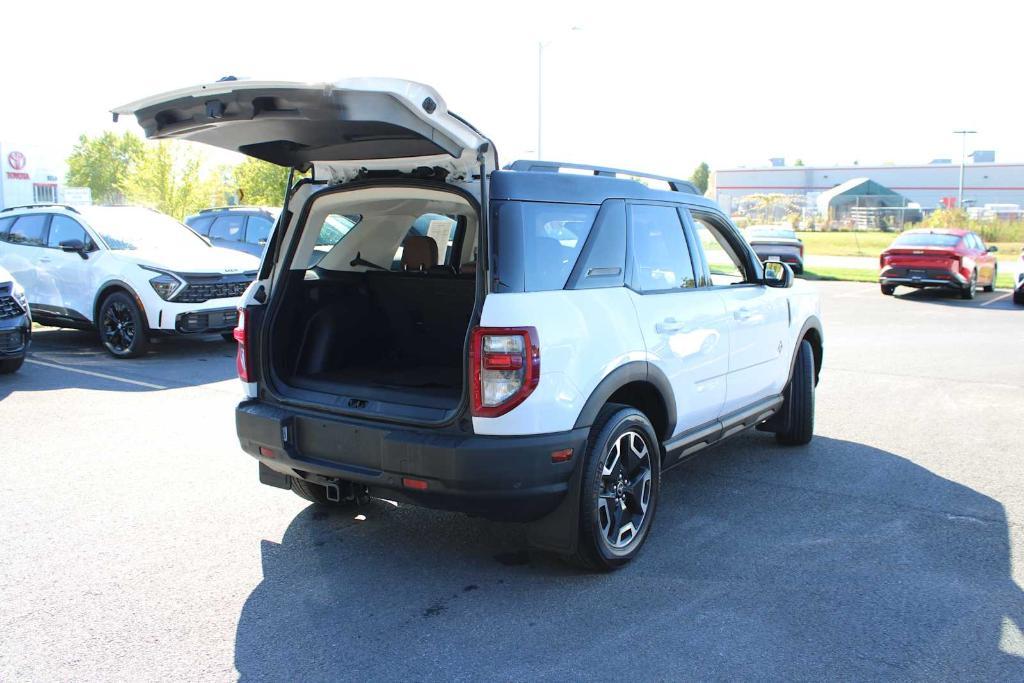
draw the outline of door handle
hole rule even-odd
[[[51,257],[47,256],[42,256],[37,260],[41,263],[48,263],[52,261]]]
[[[751,317],[752,313],[749,308],[740,308],[734,312],[734,318],[739,321],[743,321],[747,320]]]
[[[684,321],[675,320],[677,319],[670,317],[656,324],[656,331],[661,334],[687,330],[687,323]]]

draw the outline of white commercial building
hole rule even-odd
[[[819,194],[856,178],[867,178],[905,197],[925,210],[934,209],[956,201],[959,185],[960,165],[955,163],[937,163],[928,165],[838,166],[832,167],[788,166],[722,169],[713,173],[708,194],[727,211],[731,211],[743,197],[760,194],[804,195],[808,206],[814,206]],[[963,198],[965,206],[981,206],[992,204],[1024,206],[1024,163],[969,163],[965,166]]]
[[[55,203],[63,200],[63,189],[59,163],[49,158],[38,150],[29,146],[0,142],[0,208],[37,203]]]

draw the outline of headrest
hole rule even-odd
[[[403,244],[403,251],[401,259],[402,269],[406,271],[426,271],[432,266],[437,265],[438,259],[438,251],[437,242],[432,238],[428,236],[413,235],[406,238]]]

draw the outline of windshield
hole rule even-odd
[[[896,247],[925,246],[948,247],[955,246],[961,238],[957,235],[942,233],[910,233],[902,235],[895,240],[892,246]]]
[[[784,228],[749,228],[746,232],[749,238],[756,238],[767,237],[774,238],[797,239],[796,234],[793,230]]]
[[[167,215],[140,207],[83,207],[79,210],[87,219],[92,227],[111,250],[175,250],[205,248],[210,246],[205,240],[183,224]]]

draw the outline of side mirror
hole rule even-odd
[[[994,253],[999,251],[998,246],[994,245],[990,245],[989,247],[988,245],[987,251],[990,253]]]
[[[88,257],[84,243],[80,240],[76,239],[61,241],[59,245],[62,251],[70,253],[77,253],[84,259],[88,259]]]
[[[764,263],[764,275],[763,284],[770,287],[781,288],[789,288],[793,286],[794,278],[793,272],[788,265],[777,261],[770,261]]]

